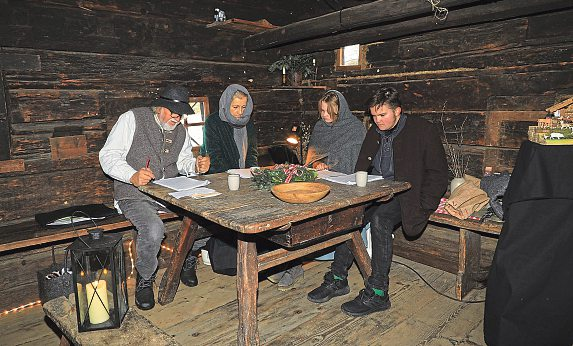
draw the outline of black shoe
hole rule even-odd
[[[364,316],[377,311],[383,311],[388,309],[391,305],[387,292],[384,292],[383,296],[375,294],[371,287],[367,287],[361,290],[359,294],[354,300],[344,303],[341,307],[342,311],[348,315],[357,317]]]
[[[324,276],[324,282],[317,288],[308,293],[307,297],[309,301],[316,303],[323,303],[329,301],[331,298],[344,295],[349,293],[350,289],[346,278],[342,279],[335,279],[332,272],[327,272]]]
[[[144,310],[149,310],[153,308],[155,304],[153,286],[155,278],[155,273],[151,278],[147,280],[142,278],[139,274],[137,274],[136,281],[136,286],[135,299],[136,305],[139,309]]]
[[[194,287],[198,285],[198,279],[196,274],[197,258],[197,252],[191,252],[186,258],[181,271],[180,278],[181,282],[185,285],[189,287]]]

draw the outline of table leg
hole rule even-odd
[[[481,256],[481,238],[479,234],[475,232],[466,229],[460,228],[459,236],[458,265],[458,271],[456,279],[456,298],[460,300],[470,291],[478,285],[477,279]]]
[[[181,224],[171,258],[167,266],[167,269],[163,275],[159,289],[158,297],[158,301],[162,306],[173,301],[179,284],[180,273],[183,263],[195,240],[198,234],[198,225],[190,217],[184,217]]]
[[[353,254],[363,278],[367,279],[371,275],[372,271],[371,262],[370,258],[368,254],[359,229],[352,232],[351,233],[352,238],[346,242]]]
[[[258,264],[256,243],[253,235],[239,234],[238,239],[237,268],[237,288],[239,321],[239,325],[237,335],[238,341],[238,345],[242,346],[251,345],[259,345],[259,339],[257,321],[257,301],[258,279]]]

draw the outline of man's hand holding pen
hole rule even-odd
[[[206,173],[209,170],[210,166],[210,157],[208,156],[198,156],[196,160],[196,172],[200,174]]]
[[[138,187],[144,185],[148,184],[151,180],[155,179],[155,177],[152,171],[149,167],[149,160],[150,162],[149,158],[146,165],[147,166],[142,168],[134,174],[131,176],[130,181],[133,185]]]

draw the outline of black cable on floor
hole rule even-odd
[[[421,280],[435,292],[440,295],[449,299],[453,300],[457,302],[468,303],[483,303],[486,301],[484,300],[459,300],[453,297],[447,295],[439,291],[435,288],[416,271],[415,269],[408,265],[404,263],[398,261],[392,260],[393,263],[399,264],[409,269],[415,273]]]

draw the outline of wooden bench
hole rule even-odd
[[[448,214],[434,213],[430,216],[430,222],[439,225],[445,225],[454,227],[459,230],[458,265],[458,269],[456,279],[456,298],[460,300],[473,289],[481,285],[485,278],[480,272],[481,248],[481,234],[488,234],[498,236],[501,232],[503,223],[487,220],[483,222],[471,219],[461,220]]]
[[[67,226],[59,228],[45,228],[41,226],[33,220],[12,225],[0,226],[0,253],[13,250],[71,239],[88,234],[89,230],[97,228],[92,224],[77,226],[75,230],[72,226]],[[122,214],[102,220],[96,220],[97,227],[105,231],[111,231],[129,228],[133,225]],[[159,214],[163,221],[167,221],[179,218],[178,214],[170,212]]]

